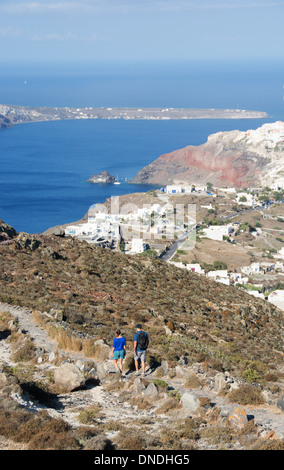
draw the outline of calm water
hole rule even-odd
[[[270,118],[263,120],[124,121],[90,120],[23,124],[0,132],[0,218],[20,231],[41,232],[52,226],[78,220],[86,213],[90,205],[114,195],[149,190],[146,186],[126,184],[125,178],[131,178],[143,167],[162,154],[190,144],[198,145],[206,141],[209,134],[232,129],[247,130],[275,120],[284,120],[283,96],[284,66],[278,63],[262,64],[196,64],[125,64],[114,66],[103,64],[75,67],[71,66],[60,69],[51,66],[39,68],[32,66],[5,67],[0,74],[0,103],[27,105],[95,107],[103,106],[232,108],[251,109],[269,112]],[[122,185],[94,185],[86,182],[90,175],[106,169],[122,181]]]

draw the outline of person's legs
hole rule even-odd
[[[117,372],[119,369],[117,362],[118,362],[117,359],[114,359],[114,364]]]
[[[135,364],[136,374],[138,374],[139,368],[139,355],[137,351],[136,351],[134,356],[134,360]]]
[[[119,358],[119,369],[122,373],[123,366],[123,362],[122,358]]]

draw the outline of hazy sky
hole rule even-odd
[[[0,0],[0,61],[37,60],[41,59],[45,61],[85,60],[92,61],[100,59],[113,60],[137,59],[142,60],[186,59],[231,58],[277,58],[283,61],[284,53],[284,0],[277,1],[259,0],[108,0],[41,0],[35,1],[13,0]]]

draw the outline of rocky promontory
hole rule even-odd
[[[259,185],[268,185],[278,180],[284,180],[284,159],[283,155],[284,145],[284,123],[279,121],[274,123],[265,124],[259,128],[242,132],[237,130],[226,132],[220,132],[210,135],[206,143],[198,146],[190,145],[167,154],[162,155],[149,165],[140,170],[130,183],[167,185],[179,182],[194,184],[205,184],[209,181],[216,186],[245,187],[251,187]]]
[[[108,171],[103,171],[98,174],[95,174],[90,177],[87,181],[87,182],[94,183],[113,183],[116,181],[115,177],[111,175]]]

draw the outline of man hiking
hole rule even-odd
[[[145,366],[146,354],[147,348],[149,344],[149,338],[147,333],[143,331],[142,332],[142,328],[141,324],[137,324],[136,327],[137,330],[134,336],[134,358],[136,371],[136,375],[138,375],[139,371],[139,362],[138,364],[139,359],[141,360],[142,372],[143,375],[145,375]]]

